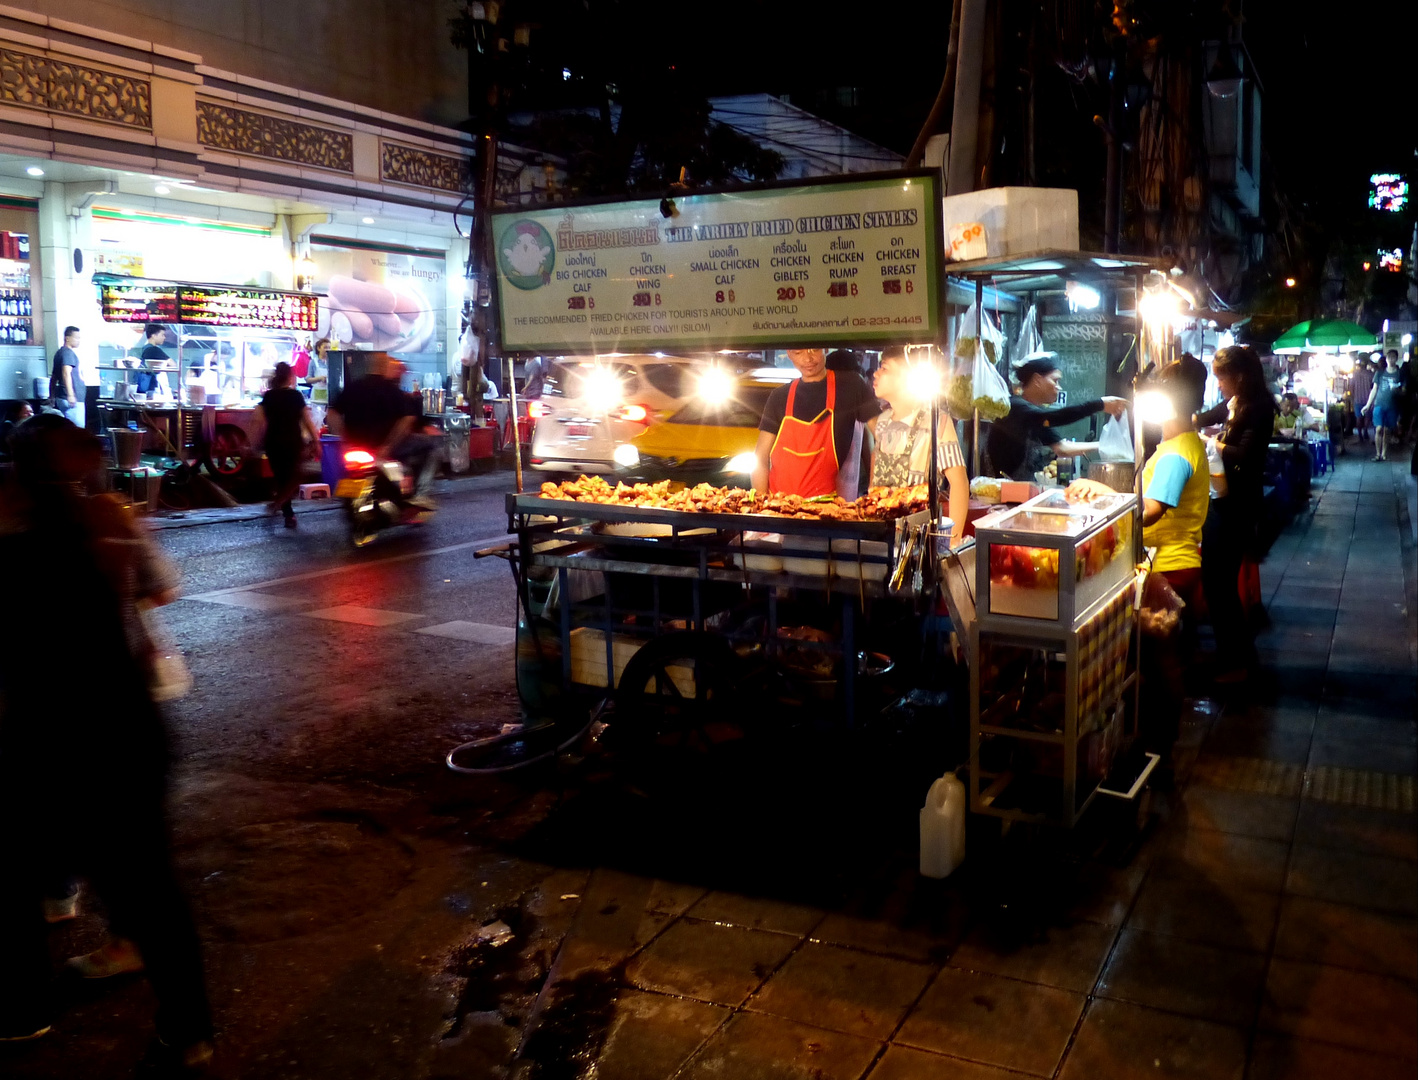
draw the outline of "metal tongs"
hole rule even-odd
[[[915,591],[919,591],[923,583],[923,571],[921,562],[924,551],[922,540],[924,525],[909,525],[895,566],[889,582],[891,592],[901,592],[906,585],[907,574],[911,575],[911,588]]]

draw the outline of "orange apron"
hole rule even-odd
[[[811,421],[798,420],[793,415],[796,390],[801,380],[796,380],[790,385],[784,417],[770,454],[769,489],[774,492],[797,495],[806,498],[835,493],[839,468],[833,430],[835,399],[835,373],[829,369],[826,375],[827,386],[825,409]]]

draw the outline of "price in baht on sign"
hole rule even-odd
[[[939,177],[929,172],[678,196],[665,214],[660,200],[605,202],[493,215],[503,346],[510,351],[578,353],[634,352],[735,346],[867,344],[928,340],[939,335],[942,250]]]

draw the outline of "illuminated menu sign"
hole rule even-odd
[[[307,294],[262,290],[170,285],[126,284],[101,286],[102,309],[104,321],[124,323],[165,322],[268,329],[315,330],[319,317],[319,298]]]
[[[889,177],[625,202],[501,213],[493,216],[504,347],[518,351],[599,353],[760,345],[792,346],[931,341],[939,337],[942,248],[938,175],[905,173]]]
[[[197,288],[184,286],[179,291],[179,318],[181,322],[223,326],[297,330],[314,330],[319,322],[318,298],[307,294],[236,289]]]
[[[102,313],[104,321],[121,323],[178,322],[178,289],[174,286],[127,285],[120,286],[104,285],[101,290]]]

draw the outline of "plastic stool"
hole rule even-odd
[[[299,498],[303,500],[324,499],[332,497],[329,485],[321,483],[300,484],[299,493]]]

